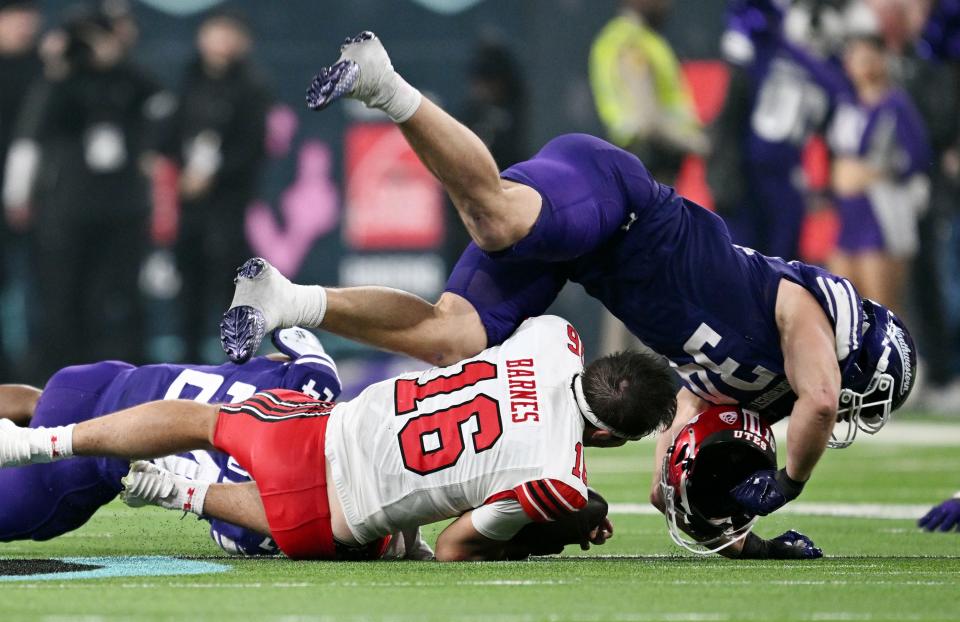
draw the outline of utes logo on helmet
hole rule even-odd
[[[728,411],[720,414],[719,416],[721,420],[729,425],[733,424],[738,420],[738,416],[737,412],[733,411]]]
[[[729,491],[757,470],[777,468],[776,445],[771,428],[756,413],[729,406],[713,406],[700,413],[678,432],[664,458],[660,484],[669,531],[675,543],[694,552],[704,554],[716,552],[745,537],[751,529],[757,517],[744,515]],[[685,538],[683,532],[694,534],[695,540]]]

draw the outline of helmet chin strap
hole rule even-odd
[[[614,437],[626,440],[640,440],[644,435],[629,435],[619,431],[599,419],[595,414],[588,404],[583,391],[582,380],[582,374],[575,374],[572,380],[571,388],[581,414],[585,420],[593,426],[599,429],[607,432]]]

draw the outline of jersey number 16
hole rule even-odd
[[[463,426],[476,415],[476,431],[471,434],[474,453],[480,453],[493,447],[502,435],[502,423],[498,401],[482,393],[467,401],[432,412],[423,413],[408,420],[397,436],[405,468],[422,476],[455,466],[465,451],[466,441]],[[494,364],[484,361],[475,361],[464,364],[462,370],[454,375],[434,378],[421,385],[415,379],[398,379],[395,386],[396,416],[403,416],[415,411],[419,402],[432,396],[453,394],[467,387],[497,377],[497,369]]]

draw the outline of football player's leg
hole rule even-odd
[[[42,392],[40,389],[25,385],[0,385],[0,418],[8,419],[20,426],[28,426],[33,415],[34,410]]]
[[[400,352],[436,365],[449,364],[473,355],[487,346],[483,328],[473,307],[458,296],[444,294],[437,303],[431,303],[413,294],[385,287],[361,287],[337,289],[293,284],[263,259],[248,260],[238,273],[236,290],[232,304],[221,322],[221,343],[229,358],[236,362],[245,362],[256,352],[266,333],[278,327],[300,326],[320,327],[330,332],[389,351]]]
[[[155,505],[170,510],[191,512],[205,518],[223,521],[268,536],[270,532],[265,511],[256,482],[218,484],[193,480],[163,469],[149,462],[139,461],[132,464],[128,473],[122,480],[123,488],[121,495],[124,502],[131,507],[141,507],[145,505]]]
[[[204,515],[210,518],[220,520],[266,536],[270,536],[270,527],[256,482],[249,482],[241,484],[212,484],[208,490],[205,502]]]
[[[95,456],[125,458],[153,458],[198,449],[212,448],[212,436],[218,410],[216,406],[181,400],[147,403],[109,415],[75,424],[54,427],[18,428],[7,420],[0,420],[0,467],[52,462],[76,456]]]
[[[128,458],[154,458],[199,449],[212,449],[213,430],[217,420],[218,406],[185,400],[162,400],[140,405],[109,415],[78,424],[73,430],[71,442],[74,455],[83,455]]]
[[[514,184],[506,190],[499,177],[496,162],[479,137],[433,103],[425,99],[395,71],[380,40],[373,33],[365,32],[345,42],[341,49],[341,57],[334,66],[321,70],[308,91],[308,104],[315,109],[322,109],[339,97],[348,96],[364,102],[367,106],[383,110],[398,124],[414,151],[441,182],[451,197],[471,235],[478,245],[487,250],[501,250],[522,238],[534,223],[540,208],[540,198],[536,191]]]

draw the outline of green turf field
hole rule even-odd
[[[19,620],[319,620],[385,620],[403,622],[466,620],[523,621],[550,620],[618,621],[757,620],[960,620],[960,534],[926,534],[915,530],[913,519],[835,517],[796,512],[907,516],[960,490],[960,423],[928,422],[884,429],[885,443],[868,439],[846,450],[829,452],[793,513],[770,517],[761,523],[757,532],[768,538],[792,527],[809,534],[824,550],[828,558],[810,562],[738,562],[687,555],[670,543],[661,518],[645,513],[652,443],[639,443],[617,450],[594,451],[589,458],[590,481],[615,505],[616,537],[607,545],[589,552],[527,562],[441,565],[427,562],[297,563],[281,560],[232,560],[218,555],[202,523],[159,510],[131,510],[114,503],[81,530],[53,542],[0,544],[0,557],[41,558],[103,556],[191,556],[226,565],[226,573],[102,579],[0,582],[0,622]]]

